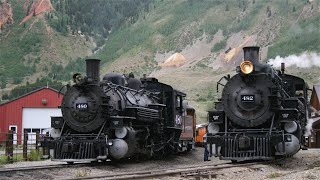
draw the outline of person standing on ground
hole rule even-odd
[[[203,137],[204,143],[204,161],[210,161],[209,157],[209,153],[207,145],[207,135],[206,133]]]

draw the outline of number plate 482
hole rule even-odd
[[[255,100],[255,99],[254,95],[241,95],[241,101],[244,102],[254,102]]]

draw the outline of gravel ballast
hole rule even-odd
[[[175,169],[187,166],[195,166],[193,165],[203,166],[211,164],[218,164],[230,161],[222,161],[217,158],[211,158],[211,161],[203,161],[203,148],[197,148],[197,149],[187,154],[182,154],[178,156],[167,157],[165,160],[153,160],[141,162],[123,162],[121,163],[107,162],[103,164],[95,165],[89,164],[85,166],[44,170],[40,170],[28,172],[17,172],[9,174],[0,174],[0,179],[61,179],[82,177],[100,175],[110,173],[130,172],[141,171],[164,169],[170,168]],[[220,179],[288,179],[292,180],[297,179],[320,179],[320,150],[316,149],[312,149],[305,151],[301,151],[294,156],[285,160],[279,161],[274,164],[263,164],[263,163],[252,166],[244,167],[238,167],[225,169],[214,172],[215,175],[211,178]],[[0,168],[7,168],[31,166],[66,164],[61,162],[55,162],[48,160],[44,161],[28,162],[19,162],[11,164],[3,165]],[[157,179],[181,179],[181,177],[160,177]]]

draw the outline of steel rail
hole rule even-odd
[[[230,162],[231,163],[224,163],[209,165],[202,166],[200,165],[194,166],[190,166],[173,169],[172,168],[168,169],[153,170],[147,171],[142,171],[119,173],[106,174],[94,176],[81,177],[71,178],[67,178],[64,180],[69,180],[82,179],[80,180],[89,179],[107,179],[118,180],[127,179],[146,178],[164,176],[181,175],[189,173],[192,173],[197,174],[209,171],[215,170],[219,170],[227,168],[242,167],[246,167],[259,164],[264,164],[262,163],[256,162],[241,164],[234,164]]]
[[[79,163],[75,164],[65,164],[47,165],[30,166],[22,167],[16,167],[4,168],[0,168],[0,174],[5,173],[15,172],[26,171],[40,170],[47,169],[53,169],[64,168],[75,167],[79,167],[88,165],[88,163]]]

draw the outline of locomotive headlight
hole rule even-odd
[[[286,122],[284,125],[285,132],[286,130],[288,133],[292,133],[296,131],[298,127],[297,123],[294,121],[290,121],[292,122]]]
[[[253,70],[253,64],[249,61],[244,61],[240,64],[240,68],[242,72],[242,73],[246,74],[250,74]]]
[[[207,127],[207,129],[208,133],[213,134],[213,135],[218,133],[220,129],[219,126],[219,125],[213,123],[209,123]]]
[[[60,137],[61,131],[60,129],[52,128],[50,131],[50,133],[51,137],[55,139]]]

